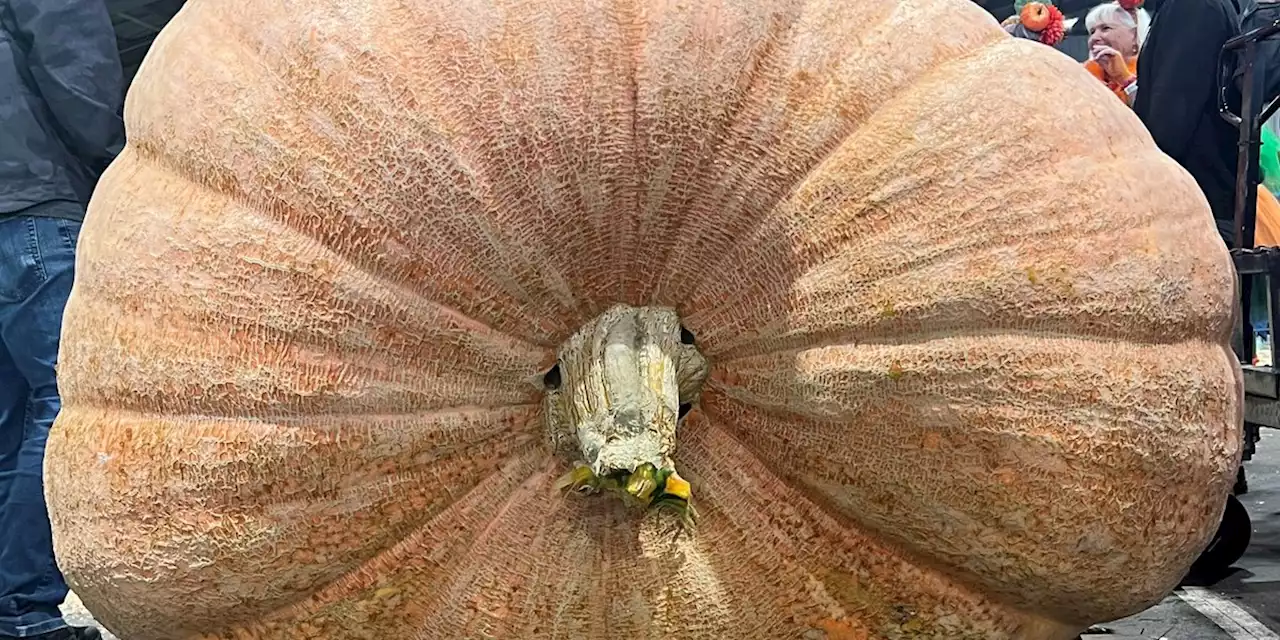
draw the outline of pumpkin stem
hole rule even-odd
[[[559,485],[566,489],[612,492],[630,503],[648,506],[663,500],[689,501],[689,486],[675,473],[674,458],[678,425],[697,400],[709,370],[707,359],[695,347],[693,334],[683,327],[676,312],[669,308],[616,305],[582,327],[559,350],[559,361],[544,377],[544,415],[553,445],[576,466]],[[678,491],[669,492],[666,487],[678,487]]]

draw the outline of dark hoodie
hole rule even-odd
[[[1210,204],[1220,232],[1229,245],[1233,244],[1234,193],[1236,173],[1236,128],[1222,119],[1218,112],[1218,55],[1225,42],[1239,33],[1237,8],[1231,0],[1147,0],[1145,5],[1154,15],[1138,61],[1138,89],[1133,108],[1161,150],[1178,162],[1194,177]],[[1228,98],[1234,111],[1239,109],[1238,92],[1232,90]]]
[[[124,135],[119,109],[123,98],[123,77],[113,28],[104,0],[0,0],[0,217],[22,213],[80,218],[99,176],[123,145]]]

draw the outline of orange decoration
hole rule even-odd
[[[1040,2],[1030,2],[1025,5],[1021,11],[1020,18],[1023,25],[1029,30],[1039,32],[1045,29],[1050,23],[1052,16],[1050,10],[1050,6]]]

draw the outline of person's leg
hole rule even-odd
[[[9,500],[11,489],[19,472],[19,461],[25,429],[29,389],[25,379],[17,369],[7,349],[0,342],[0,634],[15,634],[18,609],[16,597],[27,572],[16,569],[5,556],[8,549],[14,547],[24,523],[19,521],[19,514],[9,511]],[[4,265],[0,265],[0,309],[8,302],[3,285]]]
[[[60,406],[55,371],[63,309],[71,289],[79,223],[61,219],[22,216],[0,221],[0,339],[12,368],[25,383],[27,395],[19,401],[25,410],[18,454],[0,474],[0,482],[6,493],[0,507],[0,605],[0,636],[33,637],[67,627],[58,609],[69,591],[54,559],[51,531],[43,493],[43,464],[45,443]]]

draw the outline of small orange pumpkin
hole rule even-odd
[[[1039,32],[1046,28],[1049,24],[1052,18],[1052,14],[1048,7],[1045,3],[1037,2],[1028,2],[1023,8],[1020,14],[1021,21],[1028,30]]]

